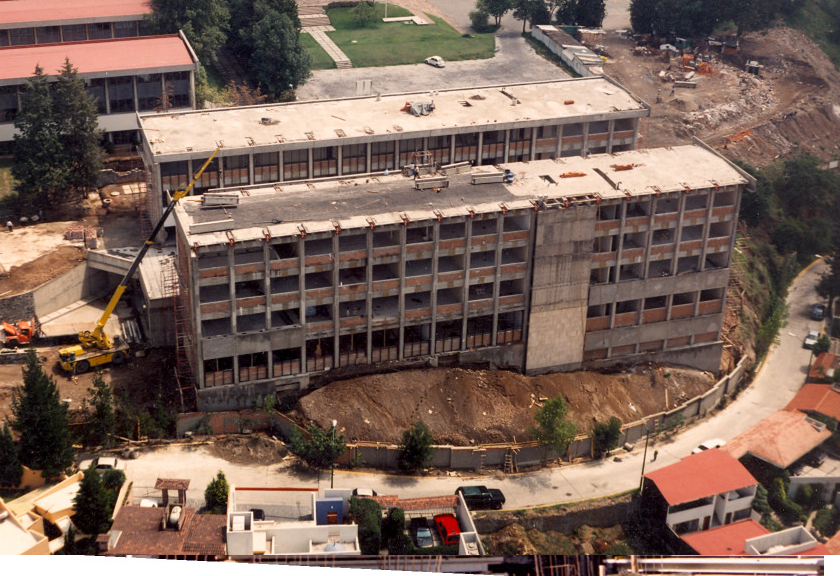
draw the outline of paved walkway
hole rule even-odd
[[[338,69],[345,69],[352,68],[352,64],[349,59],[333,41],[328,37],[323,30],[307,29],[310,34],[335,62]]]

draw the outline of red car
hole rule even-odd
[[[460,529],[456,517],[451,514],[442,514],[434,516],[434,522],[441,539],[443,545],[454,545],[459,543],[460,537]]]

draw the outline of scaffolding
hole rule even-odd
[[[145,177],[144,182],[139,183],[140,189],[137,199],[137,206],[139,206],[139,212],[142,236],[147,238],[153,229],[150,217],[155,207],[154,203],[155,199],[154,189],[152,181],[152,173],[147,162],[144,168]]]
[[[165,314],[165,320],[174,330],[175,363],[174,376],[180,400],[182,412],[194,408],[196,403],[194,369],[192,358],[193,334],[192,325],[188,309],[185,302],[186,287],[181,280],[174,257],[162,267],[163,296],[171,301],[171,306]]]

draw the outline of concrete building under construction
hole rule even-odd
[[[378,366],[423,366],[481,362],[536,373],[653,360],[718,371],[721,349],[720,332],[741,193],[755,184],[749,176],[699,142],[689,146],[536,160],[532,138],[526,162],[511,153],[513,127],[507,130],[493,166],[458,164],[415,176],[413,169],[397,173],[241,186],[180,202],[174,217],[180,283],[179,350],[192,372],[200,410],[242,407],[269,393],[299,390],[332,378],[362,373]],[[606,147],[615,133],[618,120],[604,120],[609,126]],[[637,140],[635,127],[626,136],[630,147]],[[566,139],[556,135],[553,156]],[[247,155],[249,175],[255,155]],[[370,168],[370,145],[364,167]],[[160,146],[179,146],[168,139]]]

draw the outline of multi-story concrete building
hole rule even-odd
[[[0,48],[0,126],[0,148],[10,149],[15,129],[13,123],[21,104],[21,95],[28,79],[34,74],[35,69],[39,64],[47,76],[56,77],[68,58],[85,82],[87,91],[97,102],[100,125],[114,144],[126,144],[138,141],[138,112],[166,109],[175,110],[193,109],[195,105],[194,75],[199,63],[184,35],[167,35]]]
[[[649,106],[606,77],[594,77],[548,82],[450,90],[421,94],[404,94],[208,110],[142,117],[143,151],[153,190],[166,192],[184,187],[217,147],[221,151],[195,185],[194,195],[211,189],[387,172],[426,160],[442,165],[461,162],[483,165],[623,151],[637,148],[640,118],[650,116]],[[150,219],[155,222],[165,204],[159,201],[150,206]],[[418,116],[409,113],[413,102]]]
[[[0,47],[73,42],[142,36],[150,34],[144,18],[152,12],[149,0],[5,0],[0,3]]]
[[[193,368],[200,407],[208,409],[245,405],[263,394],[303,388],[327,375],[352,374],[383,362],[411,365],[445,362],[488,362],[533,373],[648,360],[668,361],[714,371],[719,368],[723,311],[740,196],[753,179],[707,148],[699,145],[476,167],[461,175],[456,167],[417,179],[397,174],[233,188],[229,206],[211,206],[220,197],[188,198],[175,210],[176,239],[185,315],[182,343]]]

